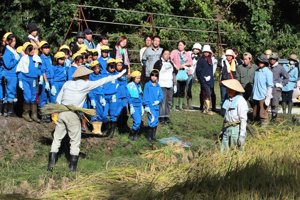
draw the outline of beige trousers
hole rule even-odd
[[[80,150],[81,138],[81,125],[79,117],[74,112],[68,111],[67,112],[63,112],[58,115],[57,123],[54,134],[54,138],[52,144],[50,153],[51,152],[55,152],[56,154],[59,150],[60,145],[61,147],[61,142],[64,137],[68,132],[68,134],[70,138],[70,146],[71,144],[70,150],[70,154],[73,155],[79,155]]]

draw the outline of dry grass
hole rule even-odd
[[[68,198],[73,199],[77,198],[90,199],[114,198],[129,199],[224,199],[232,198],[235,199],[292,199],[300,197],[298,189],[300,185],[300,179],[299,172],[300,168],[299,161],[299,156],[300,128],[296,126],[292,127],[278,125],[278,126],[262,128],[250,127],[258,132],[257,136],[248,139],[244,155],[241,155],[237,149],[229,154],[209,151],[200,154],[183,149],[182,144],[171,145],[164,148],[147,152],[141,155],[142,158],[147,160],[147,164],[142,166],[136,167],[129,165],[118,168],[109,168],[102,172],[87,176],[80,176],[75,181],[71,182],[62,190],[57,190],[45,195],[44,198]]]

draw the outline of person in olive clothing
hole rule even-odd
[[[243,87],[245,91],[245,93],[243,93],[243,96],[247,102],[247,99],[253,109],[253,102],[248,99],[251,97],[253,88],[254,77],[256,69],[258,68],[257,65],[251,63],[252,59],[252,55],[248,52],[246,52],[245,54],[244,52],[243,59],[244,63],[238,66],[236,72],[236,79],[240,82]]]

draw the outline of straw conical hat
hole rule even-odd
[[[93,74],[93,71],[85,67],[79,67],[79,69],[78,67],[72,76],[72,78],[76,78],[91,74],[92,72]]]
[[[238,80],[234,79],[229,79],[231,80],[226,80],[222,81],[222,84],[228,88],[229,88],[235,91],[243,93],[246,91],[244,89]]]

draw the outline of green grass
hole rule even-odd
[[[2,194],[19,193],[29,197],[43,197],[49,199],[63,199],[67,198],[74,199],[132,199],[293,199],[300,198],[298,190],[300,185],[299,166],[299,145],[300,139],[299,134],[300,128],[291,122],[291,118],[280,115],[275,125],[264,128],[253,126],[249,129],[245,152],[242,157],[238,152],[234,152],[230,155],[219,153],[219,146],[214,144],[218,140],[217,136],[221,129],[223,118],[219,115],[207,116],[199,111],[177,111],[171,113],[170,119],[173,123],[167,126],[158,126],[157,138],[163,138],[173,136],[193,144],[192,148],[183,148],[179,145],[166,146],[160,143],[150,144],[145,137],[147,122],[147,115],[143,116],[144,125],[141,129],[141,134],[137,142],[133,142],[127,139],[128,134],[120,135],[117,131],[113,139],[91,137],[82,139],[81,153],[78,165],[80,172],[74,173],[69,172],[68,163],[69,151],[68,140],[64,140],[64,144],[60,151],[53,172],[47,172],[48,155],[51,143],[37,138],[34,142],[36,151],[32,159],[24,159],[14,160],[11,156],[12,152],[7,152],[4,158],[0,160],[0,188]],[[193,100],[196,104],[200,86],[196,83],[193,87]],[[219,87],[216,85],[217,105],[219,101]],[[15,198],[15,196],[0,196],[4,199]],[[127,122],[132,126],[132,119]],[[25,134],[31,134],[30,130]]]

